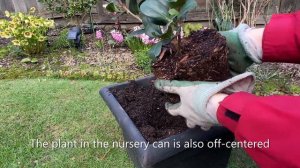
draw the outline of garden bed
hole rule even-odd
[[[48,34],[53,35],[49,37],[49,46],[43,54],[28,56],[17,55],[9,50],[9,40],[4,39],[0,39],[0,79],[10,79],[27,77],[31,78],[33,77],[46,76],[58,78],[79,79],[97,79],[113,81],[124,81],[134,79],[145,75],[144,71],[137,67],[137,66],[130,50],[123,45],[114,47],[106,45],[104,49],[99,49],[96,45],[97,40],[94,34],[85,34],[83,37],[83,47],[80,51],[65,44],[66,40],[61,41],[58,35],[61,29],[55,29]],[[32,63],[30,62],[22,62],[23,58],[37,59],[37,62]],[[53,47],[58,46],[60,47]]]

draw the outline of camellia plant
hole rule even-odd
[[[180,34],[182,27],[183,22],[188,12],[192,10],[197,7],[197,2],[194,0],[146,0],[140,5],[140,10],[144,26],[144,29],[137,33],[146,33],[149,37],[154,38],[158,38],[162,40],[156,44],[151,48],[150,53],[151,56],[157,57],[160,53],[163,45],[170,43],[173,39],[177,37],[178,43],[177,50],[180,54],[181,39]]]
[[[157,57],[160,53],[163,45],[170,43],[173,39],[177,37],[178,43],[177,50],[180,54],[181,39],[180,34],[182,27],[183,22],[189,12],[197,7],[197,2],[194,0],[144,0],[139,2],[139,4],[137,0],[128,0],[124,4],[122,0],[110,0],[111,2],[105,8],[111,12],[119,12],[118,5],[122,8],[127,10],[124,10],[136,18],[141,18],[144,28],[140,30],[134,32],[133,35],[145,34],[149,36],[150,39],[160,39],[160,42],[156,43],[150,50],[150,56]]]
[[[11,13],[6,10],[5,15],[8,19],[0,20],[0,37],[12,40],[13,45],[20,48],[24,53],[30,55],[34,54],[38,54],[44,51],[46,44],[47,37],[46,34],[49,29],[54,27],[54,21],[41,17],[35,15],[35,9],[36,8],[32,7],[27,15],[21,12],[17,13]]]

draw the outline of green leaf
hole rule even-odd
[[[153,46],[149,51],[149,55],[153,58],[155,58],[155,57],[159,56],[160,53],[162,48],[162,42],[159,42]]]
[[[112,2],[110,3],[106,6],[106,10],[108,10],[110,12],[118,12],[119,10],[117,6]]]
[[[174,36],[173,32],[173,28],[170,26],[169,25],[167,32],[160,36],[160,38],[164,40],[165,39],[172,39]]]
[[[141,11],[144,15],[149,17],[153,19],[154,23],[160,25],[165,25],[169,22],[172,21],[168,12],[168,3],[164,0],[147,0],[141,5],[140,9]]]
[[[137,2],[137,0],[126,0],[127,4],[127,5],[129,9],[133,14],[138,15],[139,13],[139,6]]]
[[[197,2],[194,0],[186,0],[186,2],[182,7],[180,10],[179,19],[183,19],[186,15],[187,13],[194,9],[198,6]]]
[[[147,0],[141,0],[139,4],[139,9],[142,4],[143,3]]]
[[[134,31],[128,35],[133,36],[139,35],[145,33],[146,33],[145,29],[142,29]]]
[[[153,22],[152,18],[146,17],[148,16],[143,16],[142,18],[145,29],[145,33],[150,37],[156,37],[162,34],[160,27],[160,26],[157,25],[153,23]]]
[[[179,12],[175,9],[170,9],[169,12],[170,15],[175,16],[179,15]]]
[[[31,61],[31,63],[38,63],[38,59],[36,58],[32,58]]]
[[[186,1],[187,0],[169,0],[170,7],[172,8],[179,9],[183,6]]]
[[[115,41],[111,40],[108,40],[108,44],[111,45],[115,45],[116,44]]]
[[[29,58],[25,58],[21,60],[21,63],[30,63],[31,61],[31,59]]]

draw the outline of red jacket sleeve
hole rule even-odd
[[[231,95],[225,98],[221,103],[218,109],[217,116],[219,122],[223,125],[228,128],[234,133],[238,142],[264,143],[264,146],[247,146],[243,148],[260,167],[265,168],[300,167],[300,107],[299,109],[300,101],[300,96],[280,96],[258,97],[249,93],[239,92]],[[231,117],[230,113],[234,113],[237,117]]]
[[[249,147],[243,147],[246,151],[259,166],[265,168],[300,167],[300,96],[278,96],[260,97],[250,94],[241,92],[230,95],[221,102],[217,112],[218,121],[233,132],[236,138],[239,142],[268,142],[269,146],[251,148]],[[263,62],[279,62],[300,63],[300,11],[292,14],[285,14],[273,15],[270,22],[265,28],[263,39]]]
[[[270,23],[266,25],[263,36],[263,41],[262,45],[263,49],[263,62],[279,62],[296,63],[300,63],[300,11],[290,14],[276,14],[271,17]]]

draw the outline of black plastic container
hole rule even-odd
[[[211,148],[207,148],[208,142],[211,144],[221,138],[223,144],[234,139],[232,134],[225,127],[214,127],[207,131],[203,131],[198,127],[191,129],[189,129],[182,133],[174,135],[150,145],[147,149],[143,148],[127,148],[128,153],[136,168],[142,168],[201,168],[199,167],[208,168],[223,168],[227,167],[228,160],[230,156],[231,150],[223,145],[219,146],[215,145]],[[127,86],[128,82],[124,83],[116,84],[103,88],[99,91],[102,97],[115,117],[123,132],[124,141],[129,142],[147,142],[135,125],[110,91],[111,88],[123,88]],[[141,79],[137,80],[137,83],[144,86],[149,86],[150,82],[153,78],[151,77]],[[204,143],[203,147],[188,148],[183,146],[186,144],[190,144],[191,140],[194,143],[198,143],[201,147]],[[165,148],[158,148],[158,144],[161,144],[164,143]],[[174,142],[180,143],[180,148],[175,147]],[[166,145],[170,143],[170,146]]]

